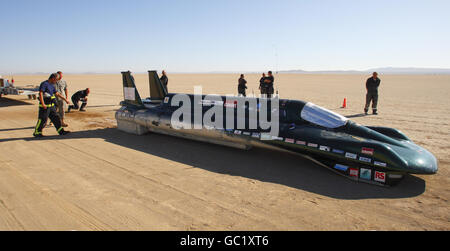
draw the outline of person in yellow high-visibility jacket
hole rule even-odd
[[[48,80],[41,83],[39,90],[39,102],[40,100],[39,109],[38,122],[37,122],[33,136],[36,137],[43,137],[42,131],[46,124],[49,117],[54,125],[57,131],[61,135],[65,135],[71,132],[65,131],[61,124],[61,120],[56,110],[56,96],[63,100],[68,104],[70,103],[66,98],[57,92],[55,85],[58,79],[58,74],[53,73]]]

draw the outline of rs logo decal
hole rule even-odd
[[[374,177],[375,181],[376,181],[384,183],[386,182],[386,173],[380,172],[375,172],[375,179]]]

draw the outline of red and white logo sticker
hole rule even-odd
[[[368,148],[362,148],[362,153],[368,155],[373,155],[374,153],[374,149]]]
[[[384,183],[386,182],[386,173],[376,171],[375,174],[375,178],[374,176],[375,181],[381,182]]]
[[[299,145],[306,145],[306,142],[304,141],[296,141],[296,144]]]
[[[293,139],[286,138],[285,141],[286,143],[290,143],[294,144],[295,142],[295,140]]]
[[[227,100],[224,105],[225,107],[230,108],[237,108],[237,101],[229,101]]]
[[[317,148],[318,146],[318,144],[313,143],[309,143],[308,146],[310,147]]]
[[[351,168],[350,169],[350,176],[353,177],[359,177],[359,169]]]

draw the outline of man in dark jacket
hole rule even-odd
[[[161,82],[165,88],[168,93],[168,84],[169,80],[165,71],[162,71],[162,77],[160,79]]]
[[[68,112],[69,114],[72,109],[76,109],[75,110],[79,109],[79,104],[78,104],[81,100],[82,104],[80,108],[80,111],[85,112],[85,109],[84,109],[87,105],[88,98],[87,97],[89,94],[90,93],[90,89],[88,87],[86,90],[82,90],[75,93],[72,97],[72,99],[73,105],[70,105],[68,109]]]
[[[265,79],[266,87],[267,88],[266,93],[268,98],[272,98],[272,97],[274,93],[274,81],[275,81],[274,77],[271,70],[270,72],[269,70],[268,75]]]
[[[247,85],[246,87],[247,81],[246,82],[245,78],[244,74],[241,74],[241,76],[239,80],[238,88],[238,92],[240,96],[241,95],[245,97],[246,97],[246,93]]]
[[[367,80],[366,85],[367,92],[366,99],[366,105],[364,110],[366,115],[367,115],[369,110],[370,104],[372,101],[372,105],[373,113],[374,115],[378,115],[377,111],[378,99],[378,89],[380,85],[381,81],[378,77],[378,73],[374,72],[372,77]]]

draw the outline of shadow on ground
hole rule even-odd
[[[346,118],[356,118],[370,116],[365,114],[366,113],[359,113],[361,114],[357,114],[346,116]]]
[[[12,106],[18,106],[31,105],[35,105],[34,103],[30,103],[32,102],[30,99],[30,102],[26,102],[22,100],[13,99],[7,98],[4,96],[3,95],[0,99],[0,108]]]
[[[35,127],[26,127],[22,128],[12,128],[4,129],[0,129],[0,132],[6,132],[13,131],[28,130],[35,129]]]
[[[97,108],[112,107],[120,107],[118,108],[122,107],[118,104],[116,105],[103,105],[87,106],[87,110],[89,108]]]
[[[150,134],[143,136],[130,135],[112,128],[75,132],[63,137],[53,136],[41,139],[25,138],[0,139],[0,144],[4,142],[22,140],[28,141],[41,140],[56,140],[101,138],[107,142],[129,148],[173,161],[196,167],[207,171],[227,175],[238,176],[261,181],[278,184],[338,199],[353,200],[383,198],[390,199],[414,197],[425,193],[426,184],[424,180],[414,176],[407,176],[397,187],[387,188],[361,183],[354,182],[338,175],[308,160],[296,155],[262,149],[255,149],[246,151],[156,134]]]

